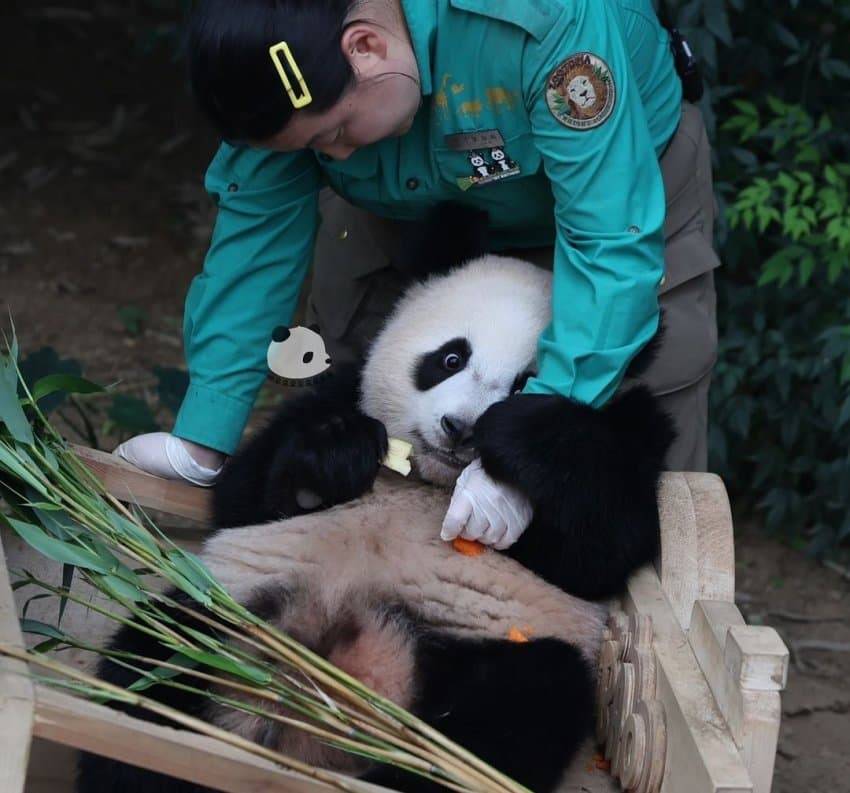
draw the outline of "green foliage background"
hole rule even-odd
[[[725,478],[739,512],[755,512],[767,527],[816,554],[833,553],[850,538],[850,159],[850,4],[847,0],[696,0],[659,2],[688,38],[705,69],[707,92],[702,104],[714,145],[716,195],[721,209],[717,238],[724,266],[717,273],[721,346],[712,393],[711,466]]]

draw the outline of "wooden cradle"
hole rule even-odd
[[[711,474],[666,473],[659,494],[662,548],[656,567],[646,567],[633,576],[621,601],[612,605],[608,631],[600,657],[597,737],[604,746],[605,762],[590,744],[563,781],[561,793],[628,790],[643,793],[769,793],[771,786],[781,713],[780,696],[787,679],[788,651],[773,628],[748,626],[734,603],[734,550],[731,512],[723,481]],[[0,658],[0,793],[43,790],[59,793],[72,790],[72,765],[56,744],[99,753],[232,793],[258,792],[317,793],[330,788],[207,737],[142,721],[32,682],[23,663]],[[110,455],[80,448],[78,452],[119,499],[131,495],[140,505],[202,522],[207,512],[209,492],[146,475]],[[20,645],[19,607],[13,598],[0,545],[0,641]],[[4,536],[10,566],[41,572],[53,565],[13,538]],[[91,624],[90,612],[73,614],[70,604],[65,620],[71,631],[89,636],[111,626]],[[380,788],[349,780],[354,789],[377,792]],[[34,736],[39,761],[28,763]]]

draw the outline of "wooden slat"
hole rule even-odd
[[[654,635],[653,648],[657,672],[657,686],[656,697],[664,706],[666,720],[667,748],[662,793],[751,793],[753,787],[750,777],[672,607],[663,591],[655,570],[646,566],[630,579],[623,603],[627,613],[651,616]]]
[[[781,716],[780,692],[787,681],[788,651],[775,629],[764,626],[747,626],[735,604],[717,601],[699,601],[695,604],[688,639],[753,782],[754,793],[768,793],[771,789]]]
[[[662,476],[659,491],[659,504],[661,551],[658,563],[658,572],[662,587],[683,630],[687,630],[695,602],[701,599],[734,602],[734,537],[731,510],[725,487],[721,479],[714,474],[668,472]]]
[[[8,658],[0,658],[0,792],[5,793],[21,793],[24,788],[30,748],[33,717],[33,688],[25,663]],[[0,542],[0,643],[23,648],[23,641],[9,580],[4,552]]]
[[[209,737],[137,719],[106,707],[37,684],[35,694],[36,707],[33,731],[38,737],[156,771],[228,793],[325,793],[336,789],[326,784],[283,769],[268,761]],[[387,789],[345,777],[345,783],[355,793],[387,793]]]
[[[211,494],[209,489],[193,486],[182,481],[162,479],[144,472],[115,455],[81,446],[71,445],[74,452],[101,480],[109,493],[121,501],[135,503],[142,507],[158,510],[204,523],[209,522]]]

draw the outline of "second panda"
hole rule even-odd
[[[240,602],[534,791],[553,791],[593,725],[596,660],[606,609],[590,601],[619,593],[631,571],[653,559],[658,547],[657,483],[674,431],[646,389],[637,385],[599,411],[563,398],[519,394],[534,369],[537,338],[551,319],[551,274],[515,259],[486,255],[409,289],[370,348],[361,371],[337,372],[308,393],[286,403],[276,418],[232,459],[215,490],[215,523],[224,528],[206,543],[203,561]],[[460,555],[438,537],[455,478],[477,454],[490,476],[518,487],[531,500],[535,516],[522,538],[506,553],[490,550],[474,559]],[[434,784],[392,768],[372,766],[277,725],[165,688],[150,692],[210,721],[291,756],[404,791],[437,790]],[[79,793],[202,792],[200,787],[87,755],[80,766]],[[379,472],[388,434],[412,442],[417,482]],[[167,653],[123,628],[112,646],[160,659]],[[136,676],[106,661],[101,676],[126,687]],[[529,641],[511,641],[512,629],[519,629]]]

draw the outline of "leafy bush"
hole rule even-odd
[[[668,4],[668,14],[685,32],[704,65],[708,88],[703,106],[715,147],[715,179],[721,215],[717,238],[725,267],[717,272],[721,342],[712,395],[711,466],[724,476],[738,510],[756,510],[769,528],[821,555],[850,538],[850,200],[850,102],[850,4],[844,0],[781,0],[772,3],[737,0],[694,0]]]

